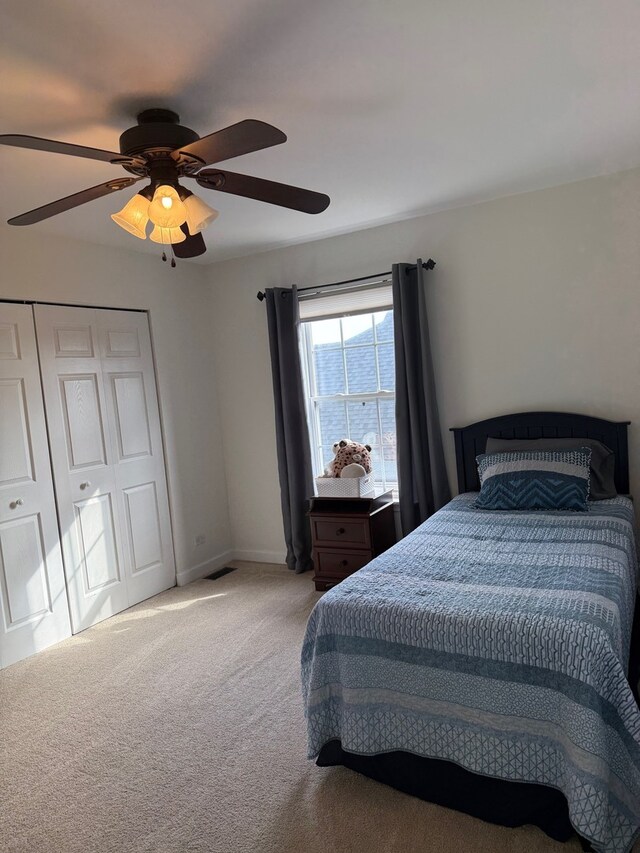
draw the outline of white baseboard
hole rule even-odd
[[[182,572],[177,572],[176,579],[178,586],[182,586],[196,580],[200,579],[226,565],[230,560],[234,558],[235,554],[232,550],[228,550],[214,557]]]
[[[232,551],[232,559],[254,562],[277,564],[285,564],[286,556],[286,552],[268,551],[238,550]]]

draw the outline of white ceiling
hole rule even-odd
[[[164,106],[180,112],[182,122],[203,135],[248,117],[268,121],[288,133],[288,143],[226,162],[228,168],[329,193],[333,201],[326,213],[311,216],[204,190],[200,192],[222,214],[206,233],[209,250],[202,260],[208,262],[414,216],[427,211],[553,185],[640,165],[640,3],[636,0],[304,0],[19,0],[3,0],[0,39],[0,132],[33,134],[117,151],[118,136],[144,107]],[[0,217],[6,218],[124,173],[110,164],[0,146]],[[30,227],[35,231],[158,253],[158,246],[130,237],[107,218],[133,191],[125,191]]]

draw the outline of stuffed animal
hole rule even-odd
[[[325,477],[357,478],[362,477],[371,472],[372,468],[370,455],[371,447],[346,439],[333,443],[334,458],[325,469]]]

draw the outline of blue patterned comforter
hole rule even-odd
[[[572,825],[600,851],[629,851],[640,827],[640,712],[626,678],[637,576],[632,504],[623,497],[591,504],[588,513],[556,512],[491,512],[474,509],[475,494],[460,495],[401,542],[320,598],[309,619],[302,654],[302,674],[310,757],[315,757],[326,742],[339,738],[345,750],[366,755],[398,750],[453,761],[478,774],[550,785],[566,794]]]

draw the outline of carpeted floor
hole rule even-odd
[[[307,759],[299,679],[299,652],[307,616],[317,597],[309,576],[296,576],[281,567],[238,564],[242,568],[214,582],[202,581],[170,590],[0,674],[0,800],[0,849],[14,853],[247,853],[408,853],[415,851],[506,853],[580,850],[577,841],[557,845],[536,828],[504,829],[414,799],[341,768],[318,768]]]

